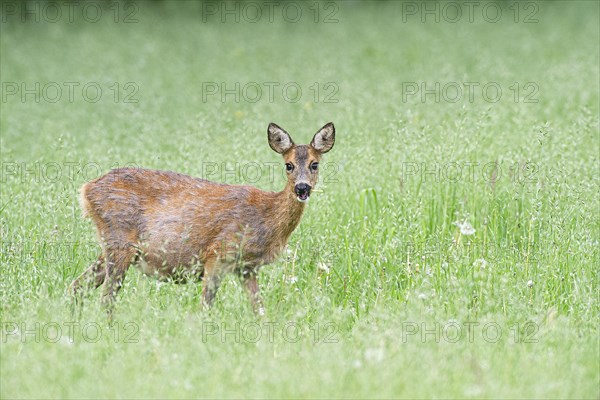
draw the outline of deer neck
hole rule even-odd
[[[305,202],[299,202],[292,186],[288,184],[283,191],[276,193],[276,200],[274,203],[273,213],[272,217],[275,225],[275,229],[278,235],[283,238],[285,243],[300,221],[305,207]]]

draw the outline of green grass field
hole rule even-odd
[[[280,2],[269,16],[265,5],[162,1],[93,7],[73,6],[72,22],[66,5],[41,2],[2,2],[0,33],[1,100],[0,309],[1,325],[0,398],[488,398],[598,398],[600,394],[598,266],[599,262],[599,3],[590,1],[557,2],[477,2],[471,15],[463,3]],[[266,129],[271,120],[286,128],[297,143],[307,143],[319,127],[332,120],[338,130],[334,149],[324,157],[319,185],[284,257],[261,270],[260,280],[267,316],[256,318],[236,278],[227,278],[210,313],[200,308],[201,284],[160,283],[131,268],[118,298],[114,323],[110,326],[99,303],[100,291],[90,292],[79,313],[72,314],[66,288],[100,253],[91,222],[81,217],[77,189],[115,166],[133,165],[176,171],[227,183],[248,183],[267,190],[282,190],[286,179],[281,158],[268,147]],[[33,13],[22,21],[23,6]]]

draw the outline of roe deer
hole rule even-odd
[[[76,295],[85,287],[98,287],[103,284],[102,304],[111,306],[130,265],[136,265],[146,274],[181,282],[189,278],[204,279],[203,300],[208,307],[212,304],[224,273],[233,272],[238,274],[250,298],[254,311],[260,314],[264,313],[257,280],[257,272],[260,266],[273,262],[286,245],[289,237],[299,223],[312,189],[317,182],[319,161],[322,155],[332,149],[335,139],[334,123],[328,123],[317,132],[309,145],[295,145],[288,133],[272,122],[268,127],[268,143],[272,149],[283,156],[287,174],[287,186],[280,192],[266,192],[253,187],[217,183],[172,172],[132,168],[114,169],[103,176],[83,185],[81,189],[81,203],[84,214],[93,220],[103,250],[98,259],[71,284],[71,292]]]

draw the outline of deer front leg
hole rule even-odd
[[[206,260],[204,264],[203,291],[203,304],[205,308],[210,308],[213,303],[222,278],[222,272],[219,263],[218,263],[215,255]]]
[[[265,311],[258,283],[257,272],[249,270],[243,270],[240,277],[243,285],[246,291],[252,306],[253,310],[256,314],[261,316],[265,315]]]

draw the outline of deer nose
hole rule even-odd
[[[307,200],[310,194],[311,188],[312,190],[311,186],[305,183],[300,183],[295,186],[295,192],[299,200],[303,201]]]

